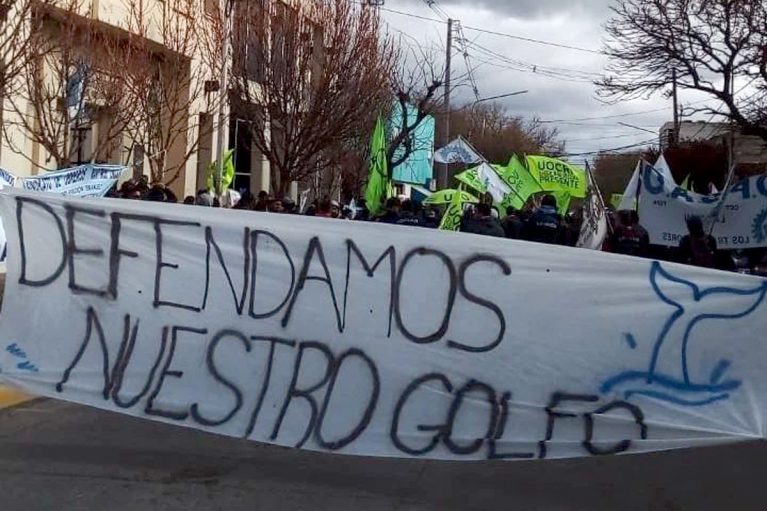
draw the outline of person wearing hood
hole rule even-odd
[[[531,216],[526,222],[524,228],[524,239],[528,241],[551,244],[556,244],[560,245],[564,243],[563,221],[561,216],[558,212],[556,198],[551,195],[546,195],[542,198],[541,205]]]
[[[473,213],[468,213],[463,219],[461,223],[461,231],[463,232],[503,238],[505,234],[504,230],[499,221],[492,214],[492,209],[490,205],[485,203],[479,203],[476,207]]]

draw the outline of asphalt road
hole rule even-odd
[[[299,451],[222,437],[50,400],[36,400],[0,411],[0,510],[197,510],[442,510],[652,510],[675,511],[734,510],[767,510],[767,486],[762,482],[767,469],[767,444],[761,443],[648,455],[556,461],[458,463],[362,458]]]

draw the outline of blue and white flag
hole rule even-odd
[[[434,155],[434,163],[445,163],[447,164],[454,163],[474,164],[485,161],[463,138],[459,137],[458,138],[436,151]]]

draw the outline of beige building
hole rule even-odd
[[[54,40],[59,37],[67,48],[74,37],[78,51],[72,52],[57,50],[39,58],[34,75],[45,83],[45,94],[28,92],[29,76],[15,76],[15,90],[3,98],[5,135],[0,144],[0,166],[19,176],[35,175],[58,167],[57,162],[67,157],[69,165],[90,162],[123,164],[148,176],[161,174],[180,198],[205,186],[205,172],[218,153],[218,130],[223,127],[224,148],[237,147],[237,187],[248,187],[255,192],[269,188],[269,164],[247,141],[247,128],[234,112],[230,114],[228,97],[220,117],[218,103],[220,97],[220,59],[214,63],[225,33],[219,0],[79,0],[75,11],[71,0],[53,0],[53,6],[38,10],[28,26]],[[67,68],[73,76],[79,68],[70,63],[60,64],[67,59],[88,62],[82,75],[95,77],[94,69],[111,61],[111,76],[120,76],[120,66],[133,70],[145,64],[157,80],[145,82],[151,86],[145,90],[135,85],[130,91],[113,88],[107,77],[90,78],[84,95],[76,93],[81,82],[65,78],[62,68]],[[44,140],[52,137],[30,135],[48,128],[59,141],[52,145]],[[189,26],[203,22],[208,23],[194,38],[188,37]],[[142,53],[133,50],[134,43],[146,52]],[[152,116],[152,108],[163,112]],[[81,96],[82,102],[71,100]]]

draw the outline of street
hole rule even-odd
[[[0,410],[0,492],[3,510],[142,510],[146,509],[225,510],[439,510],[452,509],[597,510],[606,509],[672,511],[729,509],[743,511],[764,509],[767,489],[761,485],[761,476],[767,469],[767,448],[764,443],[648,455],[537,462],[455,463],[350,457],[293,450],[202,433],[47,399],[38,399]]]

